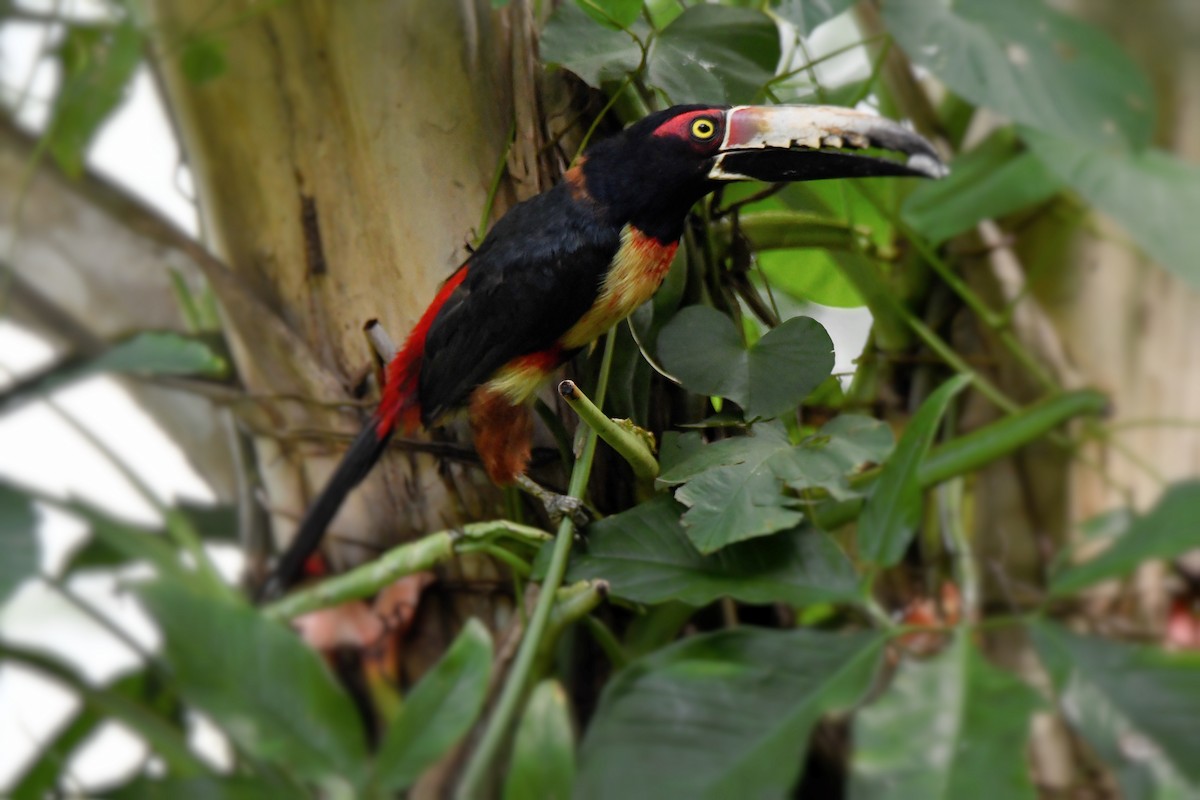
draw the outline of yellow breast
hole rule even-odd
[[[587,346],[615,324],[628,316],[655,293],[664,279],[676,252],[679,243],[664,244],[626,224],[622,231],[620,247],[593,306],[559,341],[564,350],[571,350]]]
[[[593,306],[559,340],[556,346],[546,351],[515,358],[498,371],[483,389],[504,396],[513,404],[521,403],[536,392],[561,361],[562,354],[588,345],[614,325],[628,316],[654,294],[664,279],[678,247],[677,242],[666,245],[627,225],[622,231],[620,247]]]

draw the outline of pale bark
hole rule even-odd
[[[1200,475],[1200,307],[1200,293],[1182,279],[1145,258],[1111,220],[1100,218],[1081,229],[1060,269],[1044,271],[1045,279],[1034,285],[1039,299],[1051,316],[1069,355],[1087,381],[1112,396],[1113,442],[1094,443],[1085,454],[1104,467],[1103,472],[1076,466],[1071,472],[1070,519],[1076,523],[1127,503],[1142,511],[1157,500],[1166,483]],[[1200,125],[1200,37],[1200,8],[1193,4],[1143,0],[1133,16],[1127,3],[1107,1],[1076,4],[1078,13],[1104,27],[1128,49],[1152,78],[1160,110],[1158,143],[1184,160],[1200,164],[1200,142],[1194,133]],[[1157,628],[1165,611],[1162,567],[1148,567],[1140,573],[1136,588],[1144,623]]]
[[[497,212],[513,197],[532,194],[546,179],[535,95],[530,13],[524,2],[493,13],[489,3],[434,0],[389,3],[349,0],[268,5],[243,0],[210,7],[177,0],[148,2],[156,64],[196,182],[208,244],[253,296],[253,304],[231,297],[216,283],[240,377],[252,395],[280,398],[265,405],[255,444],[277,539],[288,540],[304,507],[327,478],[343,448],[344,437],[362,425],[364,409],[348,409],[373,362],[360,328],[374,317],[398,340],[406,334],[444,279],[465,257],[488,198],[489,185],[503,157],[515,105],[522,129],[509,163],[524,165],[497,200]],[[389,457],[347,504],[332,526],[335,536],[369,546],[340,549],[341,565],[370,558],[380,547],[480,515],[493,496],[478,470],[452,465],[439,470],[431,457],[407,452]],[[228,71],[202,86],[187,81],[177,57],[182,43],[195,36],[213,37],[227,53]]]

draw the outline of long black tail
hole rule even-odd
[[[351,490],[359,484],[382,455],[391,436],[391,431],[381,435],[378,421],[373,418],[353,442],[327,484],[305,515],[296,534],[279,560],[271,576],[264,585],[261,596],[265,598],[276,596],[292,586],[301,578],[305,562],[318,547],[329,524]]]

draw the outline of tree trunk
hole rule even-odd
[[[444,278],[460,264],[487,200],[515,109],[509,43],[514,25],[528,22],[523,3],[493,14],[487,2],[311,2],[264,6],[247,0],[221,4],[214,13],[193,3],[158,0],[148,5],[158,70],[195,179],[206,239],[243,290],[241,299],[217,284],[237,367],[247,392],[260,401],[246,423],[254,427],[261,475],[277,541],[287,541],[310,498],[321,488],[367,411],[352,406],[374,399],[363,391],[374,362],[361,330],[374,317],[396,338],[404,337]],[[431,457],[410,452],[389,456],[333,523],[341,566],[370,558],[380,547],[477,516],[491,495],[474,469],[436,469]],[[216,78],[199,85],[185,77],[180,51],[205,40],[224,51],[228,68]],[[499,197],[498,212],[514,192]]]
[[[1112,221],[1102,219],[1079,231],[1064,270],[1047,270],[1036,288],[1075,362],[1088,381],[1112,396],[1114,439],[1096,443],[1088,455],[1105,466],[1106,474],[1076,467],[1072,472],[1071,519],[1081,521],[1128,502],[1142,510],[1155,502],[1167,483],[1200,474],[1200,429],[1195,424],[1200,395],[1200,293],[1138,252]],[[1127,4],[1108,0],[1074,4],[1080,14],[1108,30],[1150,75],[1159,104],[1158,145],[1193,163],[1200,163],[1200,143],[1195,134],[1200,121],[1200,8],[1193,4],[1146,0],[1132,16]],[[1148,566],[1141,571],[1137,584],[1138,605],[1147,624],[1160,626],[1164,613],[1163,569]]]

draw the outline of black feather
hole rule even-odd
[[[499,221],[468,262],[466,278],[445,303],[428,331],[420,374],[419,395],[424,424],[430,424],[448,410],[464,405],[471,391],[514,358],[550,349],[593,305],[611,263],[620,246],[619,228],[609,223],[586,197],[575,198],[566,184],[560,185],[515,207]]]

